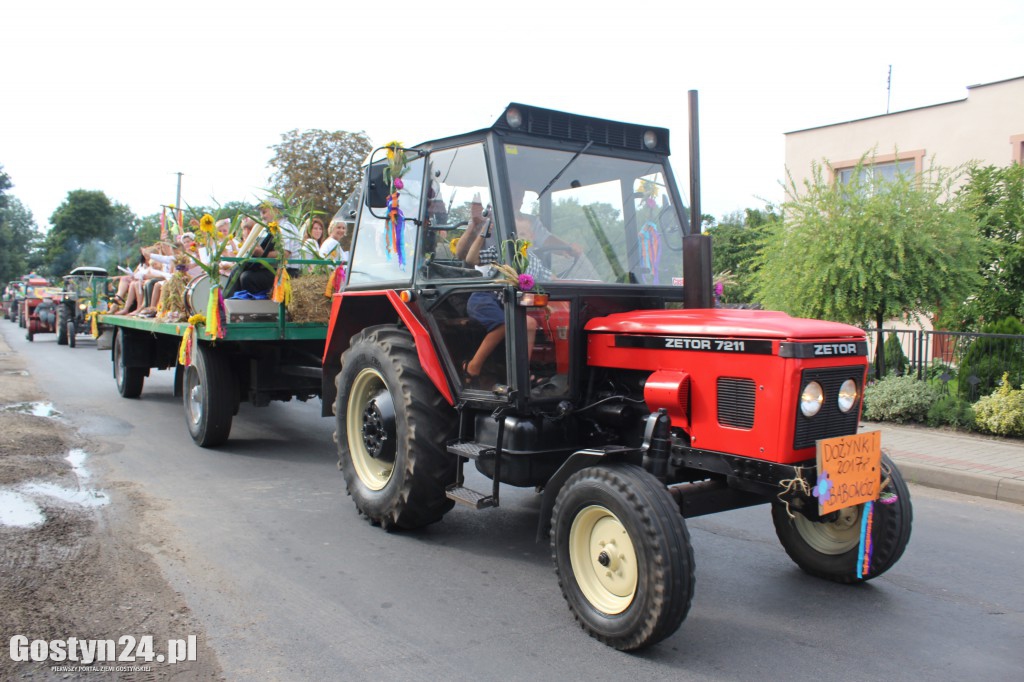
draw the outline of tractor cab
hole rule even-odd
[[[405,149],[381,149],[370,156],[365,194],[353,247],[346,291],[401,289],[433,338],[454,396],[471,404],[550,404],[577,400],[586,387],[584,325],[591,318],[629,310],[656,308],[684,300],[683,244],[690,227],[668,163],[669,135],[667,129],[613,122],[512,103],[490,128]],[[479,246],[459,246],[460,240],[479,240]]]

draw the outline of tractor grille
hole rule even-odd
[[[800,391],[811,381],[817,381],[822,387],[824,394],[824,401],[818,414],[811,418],[805,417],[799,407],[799,394],[794,409],[796,417],[794,445],[796,449],[811,447],[820,439],[853,434],[857,433],[860,409],[858,403],[846,414],[839,410],[837,400],[840,386],[847,379],[854,379],[858,387],[858,394],[862,396],[862,383],[863,367],[859,366],[844,367],[806,370],[802,374]]]
[[[747,379],[720,377],[717,381],[717,399],[718,421],[721,425],[745,429],[751,429],[754,423],[755,401],[755,384],[753,380]]]

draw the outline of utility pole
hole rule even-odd
[[[891,89],[891,85],[892,65],[890,64],[888,69],[887,90],[887,99],[886,114],[890,114]]]
[[[181,206],[181,185],[183,173],[181,172],[177,172],[177,189],[175,205],[175,214],[176,212],[175,220],[178,226],[179,231],[183,233],[185,229],[183,223],[183,214]]]

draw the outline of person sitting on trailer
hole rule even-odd
[[[281,257],[287,259],[300,254],[301,244],[298,229],[283,213],[284,205],[279,199],[272,198],[260,203],[259,208],[262,221],[266,225],[276,223],[281,235],[281,248],[284,253],[277,253],[272,234],[265,235],[261,244],[254,247],[250,256],[254,258],[264,258],[273,259]],[[225,297],[230,298],[240,291],[244,291],[251,295],[261,295],[269,291],[274,284],[275,272],[260,262],[253,262],[243,265],[236,281],[229,284],[229,290],[225,292]],[[299,268],[292,266],[288,266],[289,277],[299,277]]]

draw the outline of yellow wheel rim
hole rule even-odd
[[[365,415],[370,402],[386,385],[379,372],[372,368],[366,368],[359,372],[353,383],[347,408],[346,421],[347,439],[351,461],[358,476],[366,487],[375,491],[383,489],[391,478],[394,468],[392,463],[379,460],[372,456],[364,439]]]
[[[794,524],[799,534],[806,543],[817,552],[828,555],[838,555],[848,552],[859,544],[860,534],[861,506],[857,505],[839,510],[835,519],[827,522],[814,522],[799,514],[795,515]]]
[[[569,535],[569,555],[572,569],[584,597],[598,610],[609,615],[619,614],[627,609],[635,597],[638,579],[638,561],[634,546],[624,525],[612,512],[603,506],[591,505],[581,510],[573,520]]]

